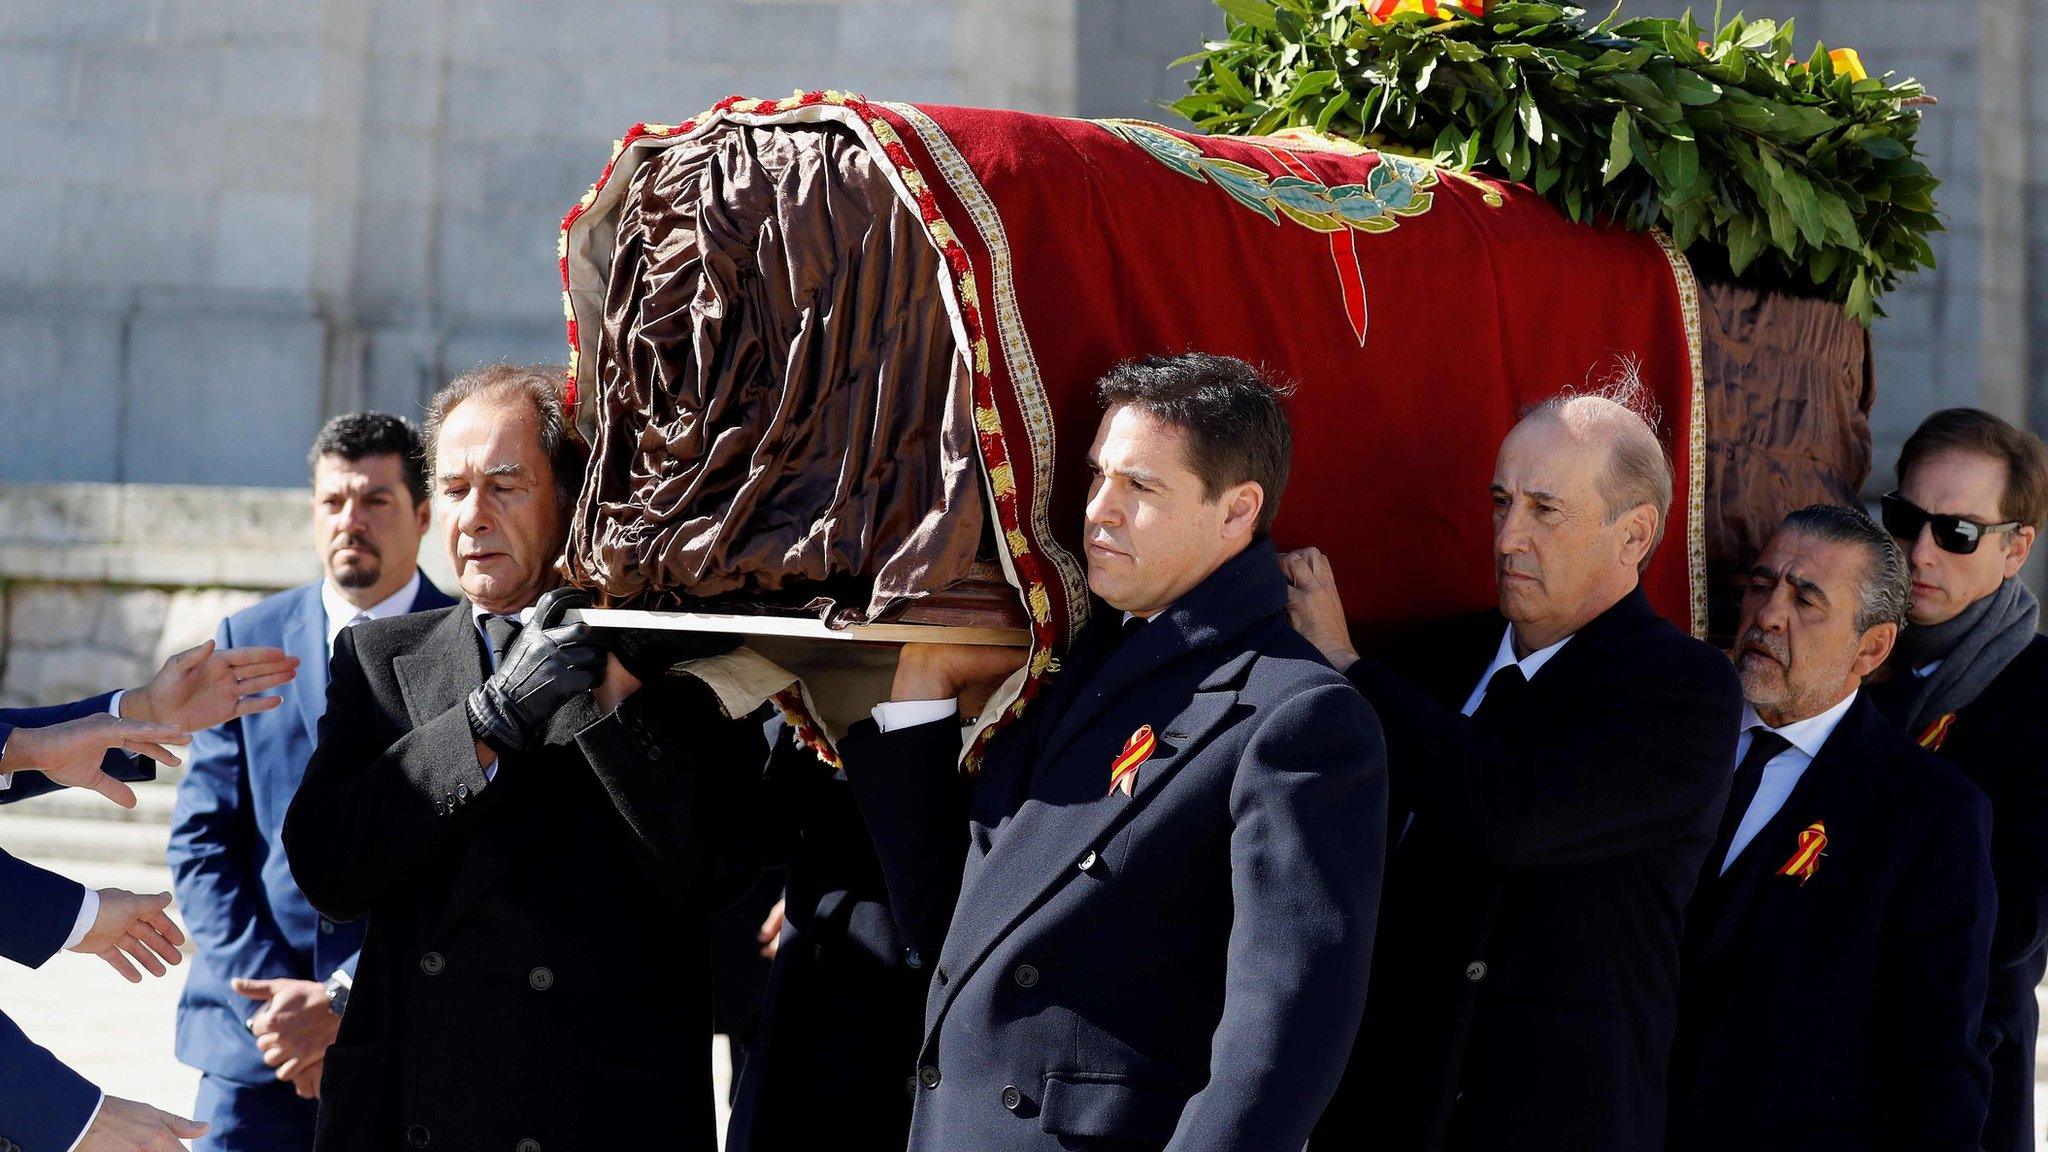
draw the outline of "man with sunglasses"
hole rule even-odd
[[[1880,707],[1916,741],[1960,767],[1990,798],[1993,815],[1992,850],[1998,909],[1983,1040],[1991,1050],[1994,1089],[1982,1146],[1990,1152],[2032,1152],[2034,1050],[2039,1015],[2033,991],[2048,967],[2048,719],[2048,641],[2037,634],[2040,606],[2017,576],[2048,513],[2048,451],[2039,439],[1984,411],[1959,408],[1936,412],[1905,442],[1898,464],[1899,489],[1882,498],[1883,524],[1907,552],[1912,576],[1909,622],[1888,665],[1891,678],[1874,691]]]

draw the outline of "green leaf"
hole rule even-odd
[[[1632,156],[1630,118],[1628,110],[1624,107],[1615,113],[1609,139],[1609,150],[1602,172],[1603,184],[1611,184],[1627,167]]]
[[[1699,175],[1699,153],[1696,145],[1691,141],[1675,140],[1664,145],[1659,151],[1659,159],[1666,182],[1673,192],[1682,194],[1691,189]]]
[[[1865,136],[1859,143],[1865,152],[1878,159],[1898,159],[1910,155],[1910,150],[1904,144],[1890,136]]]
[[[1238,77],[1233,69],[1212,58],[1209,62],[1208,70],[1215,81],[1218,89],[1227,99],[1240,106],[1252,103],[1255,97]]]
[[[1539,145],[1545,141],[1545,133],[1543,119],[1529,91],[1525,88],[1518,102],[1518,112],[1521,127],[1531,143]]]
[[[1274,7],[1270,0],[1215,0],[1216,5],[1228,15],[1247,25],[1269,31],[1277,30]]]
[[[1314,128],[1317,133],[1327,133],[1336,116],[1349,106],[1350,98],[1348,93],[1340,92],[1325,104],[1315,119]]]

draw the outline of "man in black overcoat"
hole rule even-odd
[[[1994,914],[1989,804],[1960,772],[1913,745],[1885,720],[1860,684],[1888,655],[1905,614],[1908,579],[1905,557],[1884,531],[1858,510],[1824,505],[1794,511],[1772,537],[1747,576],[1735,658],[1747,700],[1732,795],[1688,913],[1679,1031],[1671,1075],[1672,1118],[1666,1147],[1674,1152],[1878,1152],[1976,1152],[1988,1101],[1989,1065],[1978,1043]]]
[[[1288,557],[1297,625],[1360,689],[1385,723],[1393,784],[1392,845],[1372,989],[1350,1069],[1310,1148],[1514,1149],[1518,1152],[1642,1152],[1662,1145],[1667,1061],[1675,1024],[1682,914],[1726,796],[1741,697],[1727,658],[1658,617],[1639,588],[1639,574],[1661,537],[1672,490],[1668,462],[1647,422],[1620,402],[1578,394],[1541,405],[1514,428],[1501,446],[1491,487],[1499,612],[1454,621],[1414,637],[1388,656],[1398,669],[1354,653],[1327,559],[1311,550]]]
[[[1277,395],[1249,366],[1223,357],[1193,354],[1125,363],[1098,388],[1107,410],[1089,454],[1094,473],[1084,529],[1094,613],[1049,690],[991,742],[978,777],[962,779],[956,697],[973,706],[1016,667],[1022,652],[925,645],[903,651],[890,702],[841,746],[849,782],[870,830],[899,930],[930,982],[915,1060],[900,1069],[916,1098],[909,1147],[917,1152],[1100,1149],[1298,1150],[1337,1082],[1365,994],[1383,851],[1384,763],[1377,723],[1361,698],[1287,624],[1286,587],[1266,531],[1284,485],[1291,443]]]
[[[318,744],[282,833],[295,878],[314,907],[334,920],[370,919],[348,1010],[326,1059],[314,1147],[322,1152],[416,1149],[521,1152],[657,1147],[707,1151],[714,1146],[706,921],[710,909],[738,897],[759,870],[749,843],[766,749],[758,719],[725,717],[707,688],[680,677],[639,680],[577,625],[560,624],[554,572],[580,470],[565,428],[558,370],[496,367],[457,378],[429,405],[429,473],[464,600],[451,608],[360,624],[337,639]]]
[[[2019,574],[2048,515],[2048,451],[2035,436],[1979,409],[1949,409],[1931,415],[1905,444],[1898,463],[1899,489],[1882,500],[1884,524],[1908,554],[1912,581],[1907,626],[1873,695],[1882,710],[1916,742],[1962,769],[1990,798],[1998,912],[1984,1025],[1992,1065],[1992,1099],[1983,1141],[1986,1152],[2031,1152],[2037,1141],[2034,1115],[2037,988],[2048,968],[2048,700],[2048,640],[2039,635],[2039,605]]]

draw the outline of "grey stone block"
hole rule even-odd
[[[365,201],[411,204],[425,211],[430,204],[437,158],[432,140],[423,133],[405,130],[380,128],[369,131],[362,143],[360,159],[361,173],[360,194]]]
[[[566,134],[576,127],[570,120],[574,103],[560,99],[561,80],[540,68],[500,64],[456,63],[449,70],[447,134],[452,138],[497,140]]]
[[[107,651],[81,645],[44,649],[25,648],[9,653],[4,678],[0,678],[0,692],[46,703],[86,698],[118,687],[131,687],[143,682],[154,668],[144,660],[125,653]]]
[[[222,67],[224,107],[229,110],[261,110],[265,116],[294,120],[313,120],[320,116],[322,52],[317,44],[292,41],[245,42],[229,41]]]
[[[222,162],[225,150],[225,127],[220,118],[207,116],[158,122],[143,128],[131,156],[131,179],[155,192],[206,193],[220,188],[223,182]]]
[[[317,37],[324,33],[329,9],[336,6],[336,0],[197,0],[202,4],[208,3],[222,10],[229,30],[239,39],[271,38],[302,39]]]
[[[448,333],[442,357],[445,372],[451,377],[482,365],[497,363],[532,364],[566,364],[567,348],[564,326],[558,318],[554,324],[533,323],[521,326],[453,325]]]
[[[221,122],[219,185],[224,190],[282,195],[291,194],[309,195],[317,188],[318,154],[325,141],[312,122],[276,120],[231,114]]]
[[[506,3],[495,0],[455,0],[450,45],[450,56],[462,61],[588,62],[595,56],[622,63],[639,64],[661,60],[667,17],[666,6],[653,0],[552,0],[546,3]]]
[[[511,140],[486,148],[481,202],[529,218],[551,214],[556,224],[601,172],[606,155],[595,155],[589,147],[572,139]],[[611,130],[622,133],[628,125],[621,124]]]
[[[106,46],[96,42],[95,50],[82,55],[75,107],[80,118],[88,122],[121,117],[163,118],[217,114],[222,106],[222,48],[205,43],[141,46]]]
[[[0,480],[111,480],[119,477],[118,438],[124,382],[121,378],[122,321],[119,315],[98,314],[82,308],[72,313],[0,314],[0,408],[7,416],[0,424]],[[35,523],[39,507],[0,503],[2,534],[13,536],[21,523]],[[50,516],[83,517],[85,509],[60,505],[49,509]],[[90,517],[69,522],[90,525]]]
[[[582,127],[578,138],[588,142],[580,148],[587,169],[581,180],[586,187],[598,177],[610,152],[610,143],[637,122],[679,123],[699,115],[726,96],[739,93],[781,96],[798,83],[797,75],[813,86],[820,84],[818,68],[788,69],[788,83],[779,77],[756,81],[725,69],[669,64],[654,67],[614,70],[586,70],[576,78],[576,123]]]
[[[426,65],[441,51],[441,6],[419,3],[415,0],[377,0],[371,16],[369,45],[372,55],[378,57],[411,57]]]
[[[95,0],[89,3],[40,2],[36,0],[14,0],[0,9],[0,38],[17,41],[73,43],[85,41],[97,43],[134,42],[143,39],[151,27],[153,4],[148,0]]]
[[[60,275],[59,225],[65,210],[62,186],[51,184],[0,185],[0,252],[6,252],[6,259],[0,262],[0,282],[33,285],[47,283]],[[4,363],[7,351],[0,346],[0,363]]]
[[[425,131],[433,128],[439,113],[439,61],[431,55],[372,54],[368,61],[364,94],[364,121],[371,129],[406,129]]]
[[[109,591],[101,600],[97,617],[92,626],[90,640],[96,647],[155,658],[172,595],[158,589],[136,588]]]
[[[315,205],[311,196],[232,193],[220,197],[213,264],[214,282],[221,287],[261,291],[274,290],[305,292],[311,288]]]
[[[202,193],[136,193],[133,189],[84,188],[68,200],[62,224],[63,261],[60,281],[87,285],[183,287],[205,282],[212,245],[214,198]]]
[[[76,645],[89,639],[101,611],[104,594],[99,586],[84,584],[26,584],[11,590],[7,598],[9,621],[8,638],[11,652],[32,648],[53,648]]]
[[[236,312],[146,313],[135,322],[130,361],[139,384],[131,389],[123,445],[129,479],[149,483],[186,483],[295,485],[304,483],[304,452],[318,426],[325,329],[316,318]]]
[[[242,590],[212,588],[208,589],[181,589],[164,597],[157,634],[152,636],[151,667],[160,667],[169,657],[214,637],[222,620],[262,599],[262,593]]]
[[[64,112],[69,102],[73,77],[78,64],[79,49],[68,45],[0,44],[0,108],[11,114],[47,114]]]
[[[470,317],[533,322],[561,321],[558,253],[559,214],[572,201],[563,201],[563,208],[552,212],[544,209],[520,213],[445,207],[441,214],[437,239],[438,279],[436,291],[443,304],[454,313]]]
[[[678,6],[669,13],[666,40],[670,60],[732,65],[770,58],[782,66],[816,66],[833,61],[839,53],[842,22],[872,20],[873,6],[860,4],[782,3],[734,3],[727,0],[705,0],[686,6]]]
[[[394,322],[413,323],[428,303],[431,289],[428,258],[430,254],[429,227],[435,212],[428,206],[381,201],[367,201],[361,205],[356,242],[356,289],[359,314],[366,319],[389,317]]]
[[[1162,64],[1199,49],[1203,41],[1220,36],[1224,30],[1221,12],[1212,5],[1181,0],[1115,0],[1116,17],[1115,42],[1120,49],[1155,58]]]
[[[934,71],[950,69],[964,62],[958,60],[957,4],[924,3],[855,5],[844,8],[839,17],[839,57],[851,63],[877,65],[889,71]]]

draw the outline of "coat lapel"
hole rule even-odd
[[[317,743],[319,721],[324,714],[329,672],[329,655],[326,644],[326,616],[321,594],[321,586],[318,582],[304,588],[286,626],[284,639],[286,652],[301,661],[291,692],[310,747]]]
[[[1283,626],[1287,593],[1271,541],[1260,539],[1106,655],[1091,676],[1066,688],[1072,693],[1030,765],[1031,789],[964,884],[940,960],[952,978],[927,1003],[927,1031],[937,1026],[959,990],[996,944],[1049,895],[1081,858],[1142,809],[1230,716],[1243,678],[1256,654],[1250,642],[1201,678],[1190,697],[1171,718],[1147,719],[1155,728],[1158,746],[1141,768],[1131,797],[1108,794],[1111,753],[1098,763],[1059,764],[1092,729],[1118,715],[1117,743],[1129,733],[1120,729],[1136,690],[1146,680],[1174,677],[1176,664],[1201,658],[1277,617]],[[1078,783],[1078,776],[1055,777],[1068,770],[1084,774],[1098,769],[1102,792]]]
[[[1867,803],[1858,779],[1860,765],[1881,752],[1882,744],[1872,740],[1883,735],[1886,723],[1866,693],[1850,708],[1775,815],[1744,848],[1725,874],[1715,876],[1716,861],[1704,862],[1707,875],[1701,886],[1712,920],[1696,927],[1702,934],[1698,955],[1703,963],[1715,957],[1738,936],[1753,903],[1769,884],[1795,884],[1799,881],[1776,874],[1797,849],[1799,833],[1817,820],[1831,821],[1838,829]]]

